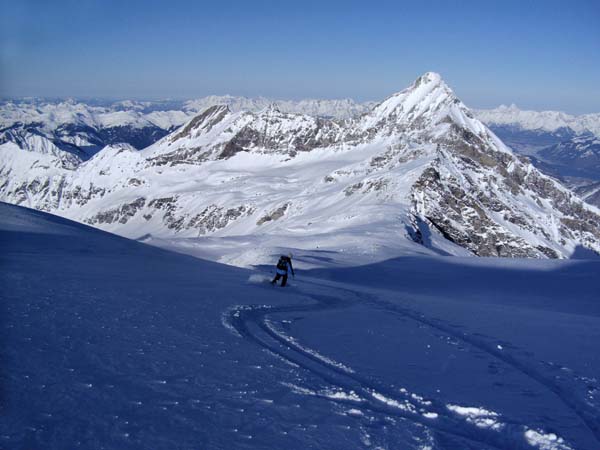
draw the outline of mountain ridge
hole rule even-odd
[[[243,111],[233,112],[225,105],[213,106],[141,152],[121,147],[108,147],[74,169],[59,167],[55,156],[45,155],[45,165],[19,162],[12,149],[1,148],[0,199],[50,211],[130,237],[145,235],[171,237],[280,235],[292,240],[302,236],[313,246],[320,238],[334,246],[336,235],[359,236],[366,229],[377,230],[373,237],[355,244],[355,251],[372,251],[374,255],[381,246],[395,247],[397,252],[413,242],[435,252],[457,253],[465,250],[479,256],[539,257],[567,258],[581,245],[600,252],[600,213],[552,179],[539,173],[527,160],[515,155],[471,113],[436,73],[427,72],[406,89],[389,97],[366,113],[350,119],[329,119],[283,112],[271,105],[258,112]],[[26,176],[14,177],[15,170]]]
[[[514,125],[526,130],[541,130],[549,132],[555,132],[564,129],[570,129],[577,134],[590,133],[600,137],[600,113],[591,113],[578,115],[574,115],[558,111],[548,110],[542,111],[522,110],[514,104],[508,106],[502,105],[493,109],[483,109],[475,110],[475,112],[482,121],[488,124],[501,125]]]

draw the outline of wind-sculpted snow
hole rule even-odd
[[[600,269],[598,262],[481,260],[422,256],[362,267],[298,271],[289,288],[272,287],[264,282],[271,274],[211,263],[137,243],[45,213],[0,204],[2,315],[0,323],[3,399],[0,434],[2,448],[194,448],[321,448],[490,449],[595,450],[600,442],[600,409],[597,344],[600,334],[596,281]],[[319,256],[319,252],[297,251],[297,261]]]
[[[406,251],[457,255],[465,252],[481,256],[568,258],[580,247],[600,252],[600,212],[514,154],[466,108],[438,74],[429,72],[418,78],[410,87],[393,95],[360,116],[342,120],[287,113],[272,104],[260,111],[232,111],[225,105],[211,106],[170,134],[140,152],[123,145],[108,146],[83,163],[69,168],[53,154],[26,155],[7,143],[0,147],[0,200],[49,211],[132,238],[145,237],[147,242],[175,237],[188,239],[209,236],[277,236],[285,240],[284,246],[303,239],[307,248],[319,248],[323,241],[333,242],[336,236],[360,236],[360,242],[347,244],[376,256],[383,246],[392,247],[396,257]]]

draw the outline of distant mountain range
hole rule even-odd
[[[499,129],[503,127],[530,132],[541,135],[545,133],[556,136],[560,141],[575,135],[591,135],[600,136],[600,113],[586,114],[577,116],[555,111],[534,111],[520,110],[515,104],[508,106],[503,105],[495,109],[487,110],[476,110],[475,112],[479,119],[488,125]]]
[[[557,178],[584,198],[589,203],[600,206],[600,200],[594,188],[600,181],[599,146],[600,128],[600,113],[576,116],[554,111],[544,111],[540,112],[519,110],[514,104],[491,110],[482,110],[476,111],[477,116],[508,145],[517,152],[530,156],[534,165],[545,173]]]
[[[226,105],[233,111],[258,111],[274,103],[280,111],[332,118],[348,118],[361,113],[367,108],[368,104],[358,104],[350,100],[327,100],[275,101],[264,98],[251,98],[226,96],[210,96],[201,99],[177,102],[172,101],[158,102],[122,101],[112,103],[67,101],[51,101],[34,99],[6,101],[0,103],[0,143],[13,142],[23,149],[59,155],[65,160],[65,164],[72,166],[72,158],[62,155],[59,150],[70,153],[80,160],[87,160],[104,146],[119,143],[127,143],[138,149],[145,148],[186,122],[195,115],[216,104]]]
[[[14,141],[24,148],[38,145],[50,147],[46,140],[54,145],[83,159],[87,159],[102,147],[116,143],[127,143],[139,149],[147,147],[197,114],[214,105],[227,105],[232,112],[243,111],[257,112],[271,105],[283,112],[307,115],[324,118],[348,119],[366,113],[374,106],[375,102],[358,103],[350,99],[332,100],[307,99],[298,101],[228,96],[210,96],[199,99],[184,101],[135,101],[129,100],[114,102],[91,101],[85,102],[72,100],[52,101],[37,99],[16,100],[0,102],[0,142]],[[539,150],[577,138],[590,137],[600,137],[600,113],[575,116],[555,111],[523,111],[512,105],[489,110],[473,110],[474,114],[491,129],[509,146],[521,154],[535,155]]]
[[[0,200],[48,211],[131,237],[173,237],[265,235],[306,242],[318,248],[348,246],[370,253],[417,243],[429,251],[445,254],[549,258],[568,257],[582,246],[600,253],[600,211],[584,202],[557,181],[539,172],[526,158],[516,155],[455,96],[438,74],[426,73],[404,90],[369,108],[350,102],[309,101],[290,103],[252,101],[226,97],[224,103],[207,107],[213,100],[191,102],[181,111],[148,111],[134,103],[92,107],[70,102],[28,108],[12,103],[2,113],[24,118],[3,130],[5,143],[0,146]],[[111,144],[94,153],[79,154],[70,147],[61,148],[66,141],[83,152],[93,131],[107,130],[129,133],[155,127],[165,135],[139,152],[131,144]],[[68,127],[71,132],[60,135],[66,123],[88,128],[86,132]],[[26,146],[14,139],[13,129],[22,131]],[[286,106],[310,110],[311,114],[286,111]],[[40,147],[33,137],[47,144]]]

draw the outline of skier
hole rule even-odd
[[[291,271],[293,277],[295,277],[294,270],[292,264],[292,254],[290,253],[286,256],[284,255],[280,256],[279,260],[276,267],[276,273],[275,277],[271,282],[272,285],[275,285],[278,280],[282,277],[281,287],[285,287],[287,282],[288,274],[288,266]]]

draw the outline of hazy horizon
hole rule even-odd
[[[31,96],[13,97],[0,96],[0,101],[6,102],[9,101],[25,102],[29,100],[39,100],[49,102],[63,102],[71,100],[93,106],[97,105],[102,106],[127,101],[157,103],[183,103],[189,101],[200,100],[207,97],[224,97],[245,98],[250,100],[261,99],[276,101],[287,101],[298,102],[304,100],[309,100],[342,101],[347,100],[355,102],[356,104],[375,103],[379,103],[385,99],[369,100],[361,102],[348,97],[342,98],[279,98],[260,96],[236,96],[229,94],[209,94],[205,96],[189,98],[184,97],[180,98],[147,98],[123,97],[119,98],[101,97],[76,97],[72,96],[58,97]],[[580,113],[561,110],[523,108],[520,104],[501,104],[490,107],[479,107],[476,105],[465,105],[474,110],[487,110],[515,106],[522,111],[551,112],[562,112],[574,116],[579,116],[591,114],[600,114],[600,107],[595,111]]]
[[[279,99],[352,99],[358,102],[379,101],[408,86],[425,71],[437,71],[469,108],[486,109],[513,103],[526,110],[556,110],[578,115],[600,111],[600,2],[582,0],[571,2],[550,1],[533,4],[511,1],[501,3],[432,1],[426,5],[386,1],[373,3],[332,1],[291,4],[271,1],[233,2],[223,5],[185,0],[132,2],[62,0],[55,2],[29,1],[5,2],[0,23],[0,96],[4,98],[40,97],[45,98],[168,100],[178,101],[216,95],[225,95]]]

